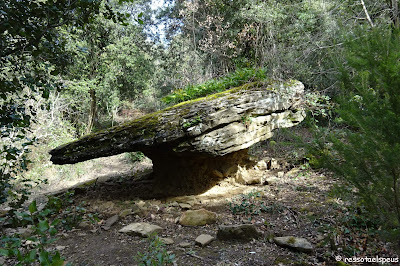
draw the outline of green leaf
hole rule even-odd
[[[33,249],[35,250],[32,250],[30,251],[28,259],[29,259],[29,262],[31,262],[35,261],[37,253],[37,250]]]
[[[32,202],[29,206],[29,212],[32,214],[37,211],[37,207],[35,199],[33,202],[32,200]]]
[[[48,257],[49,253],[46,251],[41,251],[39,255],[39,260],[42,266],[43,265],[50,265],[50,262]]]
[[[49,224],[47,220],[43,220],[39,222],[38,227],[38,228],[40,232],[44,232],[49,229]]]
[[[60,222],[60,220],[58,219],[57,219],[53,220],[53,222],[51,224],[51,226],[57,226]]]
[[[58,230],[53,227],[51,227],[49,231],[50,235],[54,236],[57,232],[57,231]]]
[[[0,249],[0,255],[5,256],[9,256],[10,253],[9,250],[5,249]]]
[[[51,266],[62,266],[64,265],[64,261],[65,260],[61,259],[60,253],[57,251],[55,255],[52,257],[52,261]]]

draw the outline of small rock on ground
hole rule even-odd
[[[251,224],[244,224],[240,225],[236,225],[220,226],[217,233],[217,238],[221,240],[230,240],[234,239],[241,240],[246,240],[257,239],[261,234],[262,233],[258,232],[255,226]]]
[[[83,221],[79,223],[77,227],[78,229],[87,230],[91,229],[92,228],[91,224],[87,221]]]
[[[111,217],[106,220],[104,225],[101,227],[105,230],[109,230],[113,224],[114,225],[119,219],[119,216],[117,215],[115,215]]]
[[[191,226],[201,226],[203,225],[215,223],[217,220],[217,214],[213,212],[204,209],[201,209],[197,210],[189,210],[183,213],[179,220],[180,225]]]
[[[179,204],[180,208],[181,208],[185,210],[192,208],[191,207],[191,205],[187,203],[181,203]]]
[[[200,246],[203,247],[211,243],[215,238],[207,234],[202,234],[195,239],[195,243]]]
[[[236,182],[237,182],[244,185],[259,184],[261,183],[261,177],[249,173],[249,171],[245,168],[243,168],[239,166],[239,168],[236,174]]]
[[[171,238],[159,238],[160,241],[165,244],[168,245],[174,244],[174,240]]]
[[[192,246],[192,244],[188,242],[185,241],[180,243],[179,242],[179,246],[183,248],[186,248]]]
[[[287,247],[300,251],[305,252],[309,252],[313,251],[313,247],[311,243],[305,239],[292,236],[285,236],[283,237],[276,237],[274,238],[274,242],[278,245],[283,247]]]
[[[133,223],[126,226],[119,230],[120,233],[125,233],[131,235],[138,235],[144,237],[148,237],[152,234],[161,232],[164,229],[161,227],[156,225],[145,223]]]

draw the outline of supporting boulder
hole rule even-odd
[[[129,122],[85,137],[50,151],[52,162],[56,164],[66,164],[75,163],[95,158],[113,155],[125,152],[140,151],[153,160],[153,169],[156,188],[168,194],[188,194],[202,192],[223,178],[236,173],[238,166],[246,163],[247,157],[247,148],[256,143],[271,138],[273,129],[291,127],[301,122],[305,116],[305,111],[301,108],[304,89],[303,84],[297,81],[283,82],[251,83],[226,91],[176,105]]]

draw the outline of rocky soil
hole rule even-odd
[[[63,257],[74,265],[138,265],[135,255],[149,251],[150,240],[147,236],[152,233],[142,226],[152,225],[165,245],[166,252],[176,255],[173,264],[178,265],[337,265],[336,257],[366,256],[395,257],[396,246],[382,241],[362,224],[356,225],[357,210],[351,207],[351,202],[334,196],[331,192],[337,181],[325,173],[313,171],[306,167],[290,168],[277,161],[265,159],[265,163],[258,164],[244,175],[259,176],[260,183],[248,185],[241,184],[232,178],[226,179],[204,194],[169,198],[160,198],[152,192],[152,182],[141,175],[121,175],[117,177],[98,179],[76,187],[73,204],[85,207],[87,221],[83,220],[75,229],[62,231],[57,235],[58,239],[51,247],[60,251]],[[87,214],[96,215],[100,220],[91,222]],[[13,261],[3,261],[5,265],[13,265]],[[120,230],[129,225],[130,229]]]

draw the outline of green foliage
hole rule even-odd
[[[13,213],[14,217],[8,217],[10,224],[15,227],[22,226],[29,228],[32,232],[31,236],[25,236],[18,234],[11,236],[3,236],[0,241],[0,254],[8,257],[17,259],[22,264],[31,264],[39,261],[41,265],[64,265],[64,261],[60,256],[59,252],[49,252],[46,247],[50,244],[57,240],[54,237],[60,228],[69,230],[77,226],[80,221],[85,217],[92,222],[99,221],[96,215],[89,213],[81,206],[73,206],[74,201],[73,198],[74,192],[70,191],[61,197],[52,196],[48,197],[48,201],[44,207],[39,210],[36,201],[32,201],[27,211]],[[31,245],[26,245],[27,241],[30,241]]]
[[[64,261],[60,256],[59,252],[50,252],[46,250],[46,246],[47,246],[55,241],[54,237],[57,232],[56,226],[59,224],[60,220],[56,219],[50,222],[47,217],[51,211],[48,208],[41,211],[38,211],[35,200],[28,206],[28,212],[18,213],[21,223],[31,224],[32,235],[26,238],[26,239],[20,235],[16,234],[13,236],[3,236],[0,241],[0,254],[6,256],[14,258],[20,261],[18,265],[25,264],[31,264],[35,262],[40,262],[40,265],[64,265]],[[31,245],[22,245],[29,241],[33,244]]]
[[[400,36],[399,31],[388,28],[378,28],[367,31],[363,30],[357,34],[357,38],[352,37],[346,44],[346,61],[342,65],[341,79],[342,85],[341,94],[338,98],[339,104],[336,109],[338,116],[336,120],[339,127],[329,132],[321,128],[318,137],[311,150],[315,160],[319,161],[321,166],[328,167],[356,188],[356,192],[362,202],[372,214],[377,216],[387,229],[392,230],[394,234],[399,234],[400,218],[400,119],[400,95],[399,91],[400,85]]]
[[[218,92],[221,92],[230,88],[237,87],[249,82],[256,81],[262,81],[266,79],[265,70],[261,69],[251,69],[245,68],[236,71],[233,73],[222,78],[214,80],[210,80],[202,84],[196,85],[190,85],[182,89],[176,90],[171,94],[167,96],[162,99],[165,103],[170,104],[176,104],[185,101],[194,99]]]
[[[202,122],[201,116],[199,115],[195,116],[192,120],[188,121],[186,121],[182,124],[182,128],[185,129],[186,129],[199,124]]]
[[[253,216],[258,215],[262,212],[272,213],[273,212],[280,212],[283,207],[275,204],[271,205],[264,204],[266,203],[262,200],[262,196],[261,192],[255,191],[247,194],[241,195],[235,198],[230,202],[228,202],[228,206],[233,215],[238,215]]]
[[[118,20],[122,23],[123,18],[100,0],[89,1],[83,0],[73,1],[43,1],[35,0],[28,3],[19,1],[6,0],[0,2],[1,17],[0,34],[0,129],[1,136],[0,145],[0,203],[5,202],[9,197],[13,209],[18,208],[27,198],[31,184],[25,179],[18,181],[19,188],[15,187],[17,175],[26,170],[29,162],[25,157],[29,151],[28,146],[33,144],[35,139],[27,136],[36,114],[32,102],[36,102],[35,95],[40,94],[45,98],[49,97],[50,91],[62,86],[58,75],[70,62],[71,53],[66,49],[66,39],[61,29],[79,29],[91,23],[101,12],[106,19]],[[44,109],[48,106],[40,106]]]
[[[248,115],[244,116],[242,116],[241,119],[243,124],[247,126],[252,122],[252,117]]]
[[[86,133],[86,128],[91,107],[91,98],[88,91],[94,91],[96,95],[96,122],[95,127],[100,128],[104,123],[106,127],[123,105],[123,101],[132,101],[140,99],[140,94],[152,90],[154,67],[153,57],[150,44],[145,41],[146,37],[143,31],[143,27],[132,23],[124,26],[99,16],[92,23],[81,29],[71,32],[64,32],[68,39],[68,51],[75,54],[70,65],[66,70],[64,76],[67,80],[62,90],[62,95],[70,104],[71,111],[66,118],[79,129],[79,133]]]
[[[136,162],[140,162],[143,161],[146,156],[143,153],[139,151],[140,152],[131,152],[127,153],[127,156],[130,161],[134,163]]]
[[[138,252],[135,258],[136,262],[137,262],[142,266],[158,266],[169,265],[173,264],[175,258],[175,254],[169,254],[165,248],[165,243],[164,245],[158,236],[154,234],[154,235],[150,236],[149,239],[149,244],[148,251],[144,253],[142,253]]]
[[[305,98],[305,103],[307,112],[306,123],[308,124],[317,123],[320,125],[327,124],[333,119],[334,113],[334,104],[331,99],[331,97],[315,90],[314,92],[310,92],[306,93]]]

